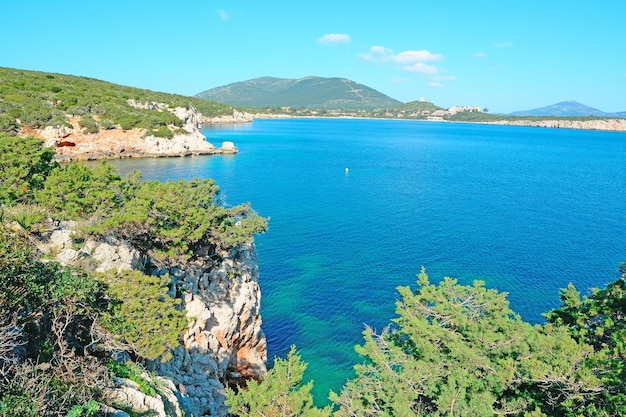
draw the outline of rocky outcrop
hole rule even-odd
[[[183,336],[183,342],[173,353],[173,359],[166,363],[154,362],[150,364],[152,369],[183,386],[191,401],[193,413],[197,415],[224,415],[228,412],[224,402],[224,389],[222,383],[245,378],[261,378],[266,371],[266,339],[261,329],[260,306],[260,289],[258,283],[258,264],[254,245],[249,245],[242,248],[234,249],[223,256],[220,262],[216,264],[208,258],[195,260],[182,268],[176,267],[151,272],[160,275],[168,273],[178,289],[184,289],[183,305],[190,323],[189,327]]]
[[[56,147],[55,156],[58,161],[129,158],[160,157],[199,155],[226,154],[237,153],[237,148],[231,143],[219,148],[208,142],[200,130],[205,118],[193,107],[179,107],[171,109],[166,105],[161,103],[140,103],[130,99],[126,102],[133,107],[161,111],[170,111],[182,120],[182,129],[172,128],[174,132],[173,138],[159,138],[152,135],[147,135],[145,129],[132,129],[125,131],[119,128],[109,129],[101,129],[96,133],[85,133],[81,130],[78,117],[70,118],[70,124],[74,127],[62,126],[49,126],[42,129],[21,133],[34,135],[43,139],[46,146]]]
[[[256,115],[244,112],[233,110],[233,115],[225,115],[212,117],[208,117],[203,120],[205,123],[218,124],[251,123],[256,117]]]
[[[152,395],[142,392],[141,387],[135,382],[129,379],[114,377],[115,387],[113,388],[107,387],[102,390],[102,400],[108,404],[113,406],[131,410],[142,415],[148,415],[162,417],[182,417],[189,411],[184,407],[187,405],[181,393],[169,379],[165,378],[152,376],[145,372],[142,375],[142,379],[154,386],[158,386],[158,391]],[[107,408],[106,414],[110,416],[123,417],[129,416],[129,414],[114,408]]]
[[[172,139],[162,138],[158,138],[154,136],[146,136],[144,139],[145,148],[143,152],[144,156],[185,156],[195,154],[207,154],[216,153],[217,148],[206,140],[204,136],[197,131],[192,133],[175,135]]]
[[[146,396],[129,383],[120,379],[118,386],[107,391],[112,406],[121,401],[137,412],[147,412],[144,407],[149,407],[155,415],[161,415],[162,406],[169,401],[171,406],[196,416],[225,416],[228,411],[225,402],[224,384],[235,383],[242,378],[261,379],[266,371],[266,341],[261,327],[260,304],[261,293],[258,281],[258,264],[255,247],[251,243],[214,256],[204,255],[161,269],[137,249],[111,235],[100,239],[89,238],[79,243],[74,238],[76,224],[72,222],[60,222],[55,225],[39,246],[39,250],[53,256],[63,265],[86,265],[96,271],[138,269],[150,274],[161,276],[168,274],[171,279],[171,297],[181,297],[181,308],[185,310],[190,325],[181,337],[181,344],[172,352],[174,357],[164,364],[159,361],[148,362],[148,368],[170,384],[169,394],[157,398]],[[208,251],[198,250],[199,255]]]
[[[521,126],[543,127],[550,128],[562,128],[575,129],[594,130],[617,131],[626,131],[626,119],[608,119],[586,120],[576,120],[552,119],[550,120],[514,120],[491,122],[488,123],[491,124]]]

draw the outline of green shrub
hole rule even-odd
[[[124,131],[130,130],[139,126],[141,122],[141,118],[137,115],[128,113],[129,114],[122,114],[118,116],[113,121],[120,126]]]
[[[149,134],[158,138],[164,138],[171,139],[174,137],[174,133],[166,126],[160,126],[159,128],[149,131]]]
[[[79,121],[78,123],[82,128],[82,132],[85,133],[98,133],[99,129],[98,125],[92,116],[87,115],[83,115]]]
[[[212,179],[202,179],[170,181],[164,183],[157,181],[141,181],[138,174],[126,176],[122,188],[122,201],[118,210],[112,211],[110,215],[88,231],[99,234],[111,231],[145,252],[162,259],[166,257],[191,256],[194,249],[203,245],[226,248],[253,241],[253,234],[263,232],[267,226],[267,219],[260,217],[246,204],[230,208],[221,207],[216,200],[220,189]]]
[[[121,179],[110,164],[103,162],[94,168],[90,168],[81,163],[72,163],[54,168],[50,173],[43,188],[36,192],[36,201],[52,210],[58,218],[75,220],[81,217],[86,217],[94,215],[106,215],[119,203]]]
[[[15,118],[7,114],[0,114],[0,134],[4,134],[10,136],[15,136],[18,131],[18,125]]]
[[[33,200],[34,192],[41,189],[47,176],[58,164],[52,162],[55,151],[51,148],[44,148],[41,140],[32,136],[22,138],[10,137],[5,134],[0,133],[0,201],[11,202]]]
[[[159,358],[163,361],[171,359],[171,352],[179,343],[179,339],[183,331],[187,326],[185,314],[177,309],[181,301],[168,296],[167,286],[170,280],[168,276],[160,277],[148,276],[136,270],[121,272],[113,271],[97,275],[98,279],[108,286],[108,293],[113,297],[112,306],[112,312],[105,315],[103,321],[103,325],[112,332],[118,335],[127,343],[133,346],[139,356],[152,360]]]
[[[141,375],[146,371],[140,364],[132,362],[119,363],[111,359],[107,365],[107,369],[109,370],[111,377],[116,377],[128,379],[138,384],[140,392],[153,397],[158,393],[158,387],[154,384],[144,379]]]

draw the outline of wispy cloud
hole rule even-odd
[[[512,47],[513,45],[513,43],[511,42],[499,42],[501,43],[497,43],[493,44],[493,47],[498,48]]]
[[[478,52],[471,55],[475,58],[486,58],[487,56],[487,54],[483,52]]]
[[[326,45],[333,44],[347,44],[351,42],[351,37],[347,34],[326,34],[321,37],[317,39],[318,43]]]
[[[225,21],[226,20],[230,20],[231,18],[230,14],[224,10],[222,9],[221,9],[217,11],[217,12],[221,20]]]
[[[449,75],[439,75],[446,72],[433,63],[444,59],[444,55],[440,53],[434,53],[427,50],[408,50],[397,53],[392,49],[382,46],[376,45],[369,48],[368,52],[359,54],[359,57],[365,61],[370,62],[393,64],[399,70],[428,77],[432,80],[427,85],[436,88],[442,88],[445,86],[439,81],[446,81],[455,80],[456,77]],[[406,77],[395,78],[393,82],[404,82]]]
[[[404,65],[400,67],[405,71],[419,73],[425,75],[433,75],[437,74],[438,70],[435,66],[428,65],[422,62],[417,62],[410,65]]]
[[[441,54],[434,54],[427,50],[414,50],[404,51],[397,54],[391,49],[380,46],[372,46],[368,53],[359,54],[361,58],[367,61],[376,62],[393,62],[410,67],[413,64],[440,60],[445,57]]]

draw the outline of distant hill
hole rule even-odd
[[[396,107],[402,103],[385,95],[378,91],[364,85],[342,78],[327,78],[310,76],[298,79],[285,79],[269,77],[263,77],[215,88],[198,93],[196,97],[202,98],[234,106],[259,107],[304,107],[310,109],[320,109],[329,110],[334,109],[357,110],[383,109]]]
[[[510,115],[519,116],[545,116],[568,117],[593,116],[600,117],[626,117],[626,112],[612,113],[608,113],[575,101],[566,101],[540,108],[510,113]]]
[[[408,112],[417,112],[419,113],[427,111],[428,112],[433,112],[437,110],[444,110],[443,108],[436,105],[430,102],[419,100],[421,101],[414,101],[402,104],[394,108],[393,110]]]

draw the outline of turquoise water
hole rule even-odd
[[[252,124],[205,130],[209,142],[233,141],[241,152],[236,156],[225,156],[113,161],[121,170],[140,169],[148,179],[215,177],[228,204],[250,201],[259,214],[271,217],[269,232],[257,238],[261,277],[263,327],[268,339],[269,357],[284,356],[294,343],[309,364],[308,376],[315,380],[317,402],[324,402],[329,389],[339,390],[358,358],[352,347],[360,342],[365,324],[380,330],[393,318],[398,285],[415,285],[416,275],[424,264],[433,282],[450,275],[465,283],[481,278],[490,287],[510,293],[511,307],[529,321],[542,322],[542,313],[558,305],[558,290],[572,281],[583,292],[617,278],[617,264],[626,260],[626,133],[621,133],[462,124],[376,120],[310,119],[302,120],[258,120]]]

